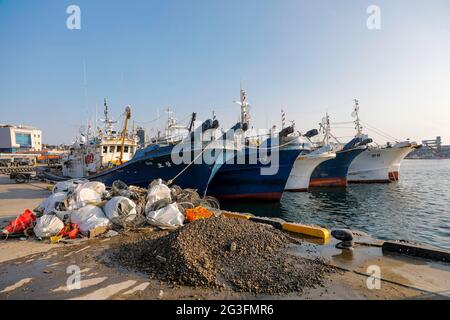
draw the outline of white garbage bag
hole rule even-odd
[[[180,211],[175,203],[169,204],[165,207],[155,211],[151,211],[147,213],[147,220],[150,224],[155,225],[159,227],[166,227],[171,228],[183,226],[183,224],[185,217]]]
[[[97,193],[99,194],[103,194],[106,190],[106,185],[100,182],[93,181],[91,182],[87,182],[83,184],[83,188],[88,188],[93,190]]]
[[[63,192],[57,192],[59,193],[54,193],[51,195],[40,204],[36,209],[36,211],[40,212],[46,215],[54,213],[55,209],[57,208],[59,204],[64,202],[67,196],[67,193]]]
[[[88,182],[88,180],[77,179],[73,179],[71,180],[63,181],[56,183],[54,187],[53,188],[53,193],[55,193],[66,192],[66,193],[74,191],[78,185]]]
[[[103,226],[108,226],[110,223],[109,219],[105,215],[101,208],[92,205],[88,205],[78,209],[72,211],[70,217],[71,222],[77,224],[80,230],[83,234],[87,234],[91,230]]]
[[[88,182],[83,184],[78,185],[74,191],[72,198],[72,201],[70,201],[70,206],[74,209],[78,209],[90,204],[97,204],[101,202],[103,193],[107,190],[104,184],[99,182]]]
[[[136,205],[133,201],[125,197],[119,196],[114,197],[106,203],[103,209],[106,216],[110,219],[124,218],[126,222],[132,221],[137,217]]]
[[[38,238],[47,238],[56,235],[64,228],[64,224],[57,216],[53,215],[43,215],[43,216],[39,218],[36,220],[36,224],[33,230],[35,234]]]
[[[169,199],[167,200],[171,201],[171,193],[170,189],[167,185],[163,184],[161,180],[159,180],[158,183],[151,187],[148,193],[147,200],[147,206],[149,206],[156,202],[156,201],[164,199]]]

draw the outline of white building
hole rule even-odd
[[[0,124],[0,152],[4,152],[8,153],[11,152],[34,151],[42,151],[42,134],[41,130],[33,127],[21,125],[17,126],[11,125],[4,125]]]

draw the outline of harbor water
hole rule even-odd
[[[343,227],[366,232],[374,237],[386,240],[390,239],[415,241],[450,250],[450,159],[444,160],[403,160],[400,175],[400,182],[389,184],[379,184],[351,185],[347,188],[338,189],[314,190],[308,193],[285,193],[280,204],[225,203],[221,206],[225,209],[247,212],[260,216],[277,217],[291,221],[320,225],[328,228]]]

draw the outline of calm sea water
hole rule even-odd
[[[402,164],[400,175],[401,182],[390,184],[353,185],[345,189],[316,191],[308,193],[285,193],[280,204],[223,204],[224,209],[248,212],[261,216],[279,217],[291,221],[321,225],[328,228],[343,227],[364,231],[377,238],[384,239],[398,239],[418,241],[450,250],[450,160],[404,160]]]

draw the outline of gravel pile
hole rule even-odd
[[[232,219],[220,217],[193,222],[175,231],[156,238],[142,240],[132,243],[125,244],[112,250],[108,255],[111,260],[123,267],[147,273],[150,277],[177,284],[213,288],[230,288],[235,291],[262,294],[285,294],[293,292],[301,293],[304,289],[319,286],[323,283],[324,276],[333,270],[318,259],[313,261],[294,256],[288,253],[288,246],[291,242],[290,238],[280,231],[270,226],[239,219]]]

